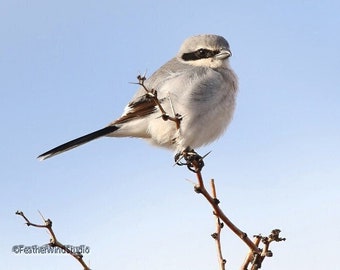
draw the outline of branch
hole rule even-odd
[[[230,221],[220,208],[218,205],[220,201],[217,199],[214,181],[211,179],[212,197],[205,188],[201,172],[204,165],[203,160],[209,153],[202,157],[189,147],[180,153],[175,156],[175,161],[178,166],[186,165],[188,169],[196,174],[198,182],[195,186],[195,191],[202,194],[206,198],[213,208],[216,221],[216,232],[211,235],[216,241],[220,269],[225,270],[226,260],[224,259],[222,254],[220,236],[222,227],[226,224],[250,249],[245,261],[242,269],[247,270],[249,263],[252,263],[252,270],[260,268],[263,261],[266,256],[273,256],[269,249],[269,245],[272,241],[283,240],[278,235],[281,230],[273,230],[271,236],[264,238],[260,236],[256,236],[252,242],[249,238],[246,233],[242,231]],[[137,77],[138,83],[145,90],[148,97],[153,99],[161,112],[161,116],[164,121],[170,120],[175,122],[178,130],[180,129],[180,125],[182,118],[180,114],[175,112],[170,97],[169,99],[174,117],[170,117],[168,113],[163,108],[157,96],[157,91],[154,89],[148,89],[144,83],[147,77],[140,75]],[[263,250],[259,248],[260,239],[264,244]],[[182,163],[181,158],[186,161]]]
[[[218,205],[219,201],[215,199],[209,194],[204,185],[204,184],[201,172],[202,166],[201,168],[200,162],[196,161],[196,159],[192,161],[190,161],[192,167],[193,167],[197,177],[198,183],[195,187],[195,191],[202,194],[208,201],[210,203],[214,210],[215,215],[219,217],[241,240],[255,253],[261,254],[261,250],[249,239],[246,233],[242,231],[230,221]]]
[[[223,257],[222,253],[220,237],[221,233],[221,229],[224,227],[224,223],[221,222],[219,216],[214,212],[216,223],[216,232],[212,234],[212,236],[216,241],[217,250],[219,263],[220,267],[221,270],[225,270],[226,261]],[[213,197],[216,202],[218,202],[214,181],[214,179],[211,179],[211,186]]]
[[[180,129],[180,123],[182,119],[182,116],[179,114],[174,112],[174,108],[172,107],[174,115],[175,116],[170,116],[164,109],[159,100],[157,96],[157,92],[155,89],[151,89],[151,90],[146,87],[144,83],[146,81],[146,77],[141,75],[139,75],[137,76],[138,82],[137,84],[141,86],[146,91],[146,95],[154,100],[155,103],[158,107],[161,112],[161,116],[164,121],[170,120],[171,121],[175,122],[177,130],[178,129]],[[171,107],[172,105],[172,103],[170,98],[169,96],[170,102]]]
[[[52,247],[58,247],[75,258],[79,263],[83,266],[84,270],[90,270],[90,269],[83,260],[83,255],[79,253],[71,251],[71,250],[57,240],[56,236],[52,228],[52,221],[49,219],[46,220],[43,218],[45,224],[41,225],[30,222],[30,220],[26,217],[22,211],[16,211],[15,215],[19,215],[21,216],[25,219],[26,223],[27,226],[31,226],[39,228],[45,228],[48,230],[51,237],[49,245]]]
[[[223,225],[226,224],[250,249],[244,262],[241,268],[243,270],[247,270],[250,263],[252,265],[251,270],[256,270],[261,268],[263,260],[267,257],[271,257],[273,255],[269,248],[270,243],[284,241],[287,239],[279,237],[280,229],[274,229],[268,237],[263,237],[260,235],[255,235],[252,242],[248,237],[246,233],[242,231],[230,221],[217,204],[221,203],[217,198],[214,180],[211,180],[212,192],[212,197],[205,188],[201,172],[204,165],[203,158],[193,151],[192,150],[189,156],[185,152],[183,156],[187,163],[180,163],[187,165],[188,169],[192,171],[196,174],[198,182],[195,186],[195,191],[203,195],[214,209],[214,214],[216,218],[217,232],[212,235],[216,241],[218,253],[220,269],[223,270],[225,269],[226,260],[222,257],[220,238],[220,232]],[[260,241],[262,240],[264,247],[263,249],[259,248]],[[224,222],[223,224],[220,219]]]
[[[273,253],[269,250],[269,245],[273,242],[279,242],[284,241],[287,239],[285,238],[281,238],[279,235],[281,231],[278,229],[274,229],[269,236],[265,237],[264,237],[260,235],[253,236],[257,239],[256,242],[259,246],[259,244],[261,240],[264,246],[262,250],[261,254],[254,254],[256,255],[251,258],[253,260],[248,259],[249,255],[248,253],[248,255],[244,265],[241,267],[246,270],[249,263],[251,262],[252,266],[251,270],[256,270],[261,268],[263,261],[266,257],[272,257]]]
[[[254,254],[252,250],[250,250],[247,255],[245,260],[241,268],[241,270],[246,270],[248,269],[248,265],[252,262],[254,262]],[[254,244],[258,247],[260,243],[261,239],[261,236],[257,235],[255,235],[253,241]]]

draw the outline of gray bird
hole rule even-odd
[[[235,102],[238,86],[237,77],[228,64],[231,53],[228,42],[222,36],[214,35],[197,35],[185,40],[176,56],[161,67],[147,79],[143,81],[140,88],[125,108],[122,116],[105,127],[56,147],[42,154],[38,158],[43,160],[104,136],[115,137],[130,137],[143,138],[155,145],[172,149],[178,154],[187,149],[194,149],[207,144],[217,139],[226,129],[232,118],[235,107]],[[176,118],[178,122],[165,121],[166,116]],[[161,107],[156,102],[152,94],[157,94],[157,98]],[[166,114],[160,110],[162,106]]]

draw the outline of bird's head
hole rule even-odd
[[[215,35],[199,35],[197,36],[190,37],[184,41],[177,55],[179,61],[192,65],[197,66],[214,68],[227,67],[228,59],[231,55],[229,44],[226,39],[221,36]]]

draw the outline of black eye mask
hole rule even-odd
[[[185,61],[190,61],[197,60],[201,59],[210,58],[221,52],[217,50],[214,50],[216,51],[205,49],[199,49],[196,51],[188,53],[184,53],[181,58]]]

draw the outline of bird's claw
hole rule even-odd
[[[190,148],[191,149],[186,149],[181,152],[176,154],[175,157],[175,163],[180,166],[182,166],[186,165],[190,171],[195,172],[195,173],[201,171],[201,170],[204,166],[204,162],[203,160],[210,152],[203,156],[204,157],[201,156],[196,152],[192,149]],[[185,161],[183,162],[182,160],[184,159]]]

